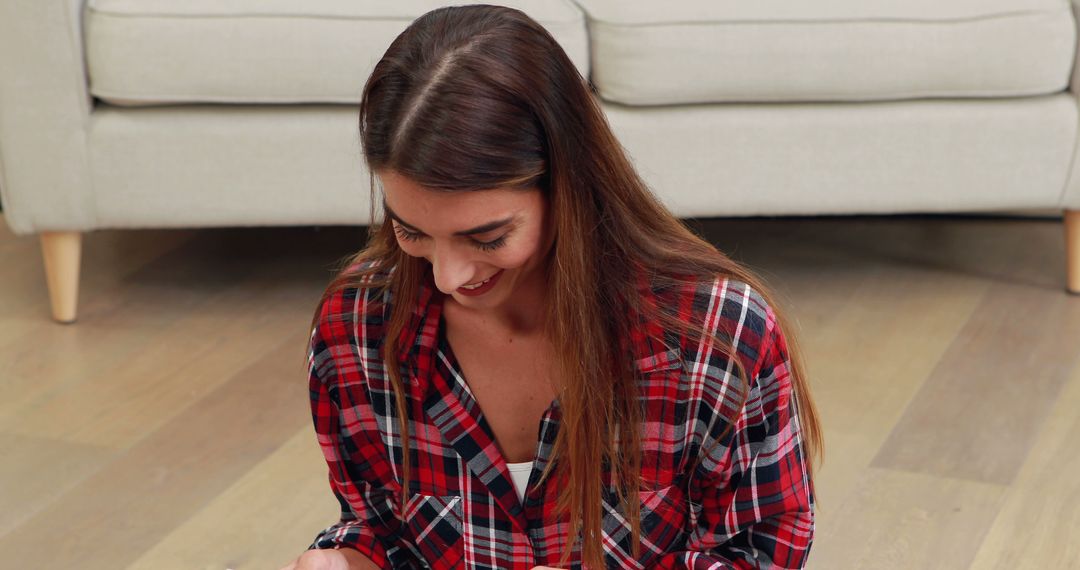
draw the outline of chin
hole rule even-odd
[[[501,304],[504,298],[501,291],[493,290],[479,297],[473,297],[455,293],[453,296],[459,304],[473,308],[493,308]]]

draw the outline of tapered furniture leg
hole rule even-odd
[[[1080,210],[1065,210],[1064,214],[1067,266],[1067,289],[1069,293],[1080,295]]]
[[[53,320],[62,323],[73,323],[76,318],[80,271],[82,233],[78,232],[68,232],[41,232],[40,238],[51,305]]]

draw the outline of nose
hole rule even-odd
[[[461,286],[467,284],[474,274],[472,263],[464,253],[456,251],[453,246],[445,246],[441,247],[435,246],[431,260],[434,279],[439,290],[446,294],[450,294]]]

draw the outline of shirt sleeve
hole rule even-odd
[[[690,531],[685,551],[668,553],[660,559],[655,569],[688,568],[698,570],[765,568],[795,569],[804,567],[811,546],[814,528],[814,508],[813,487],[804,463],[796,400],[789,377],[790,364],[784,339],[770,312],[766,327],[764,355],[752,377],[749,395],[726,445],[715,443],[728,423],[718,416],[724,391],[717,394],[712,406],[715,419],[705,433],[702,454],[714,449],[713,454],[706,454],[694,472],[690,485]]]
[[[386,461],[378,456],[386,454],[378,435],[370,432],[375,423],[364,385],[356,382],[361,366],[348,366],[350,377],[344,382],[334,359],[336,351],[332,343],[328,345],[321,330],[333,327],[324,321],[312,333],[309,356],[309,380],[310,402],[316,436],[328,466],[328,478],[331,489],[341,508],[340,520],[319,532],[308,549],[354,548],[382,568],[418,568],[408,543],[401,538],[401,522],[393,508],[394,495],[380,484],[379,469],[385,469]],[[359,427],[344,434],[343,397],[352,420],[349,424]],[[347,346],[340,354],[347,358]]]

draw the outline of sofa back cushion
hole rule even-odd
[[[200,102],[255,103],[358,103],[366,79],[393,39],[417,17],[442,5],[457,3],[434,0],[363,1],[359,0],[89,0],[85,16],[88,77],[91,94],[116,105],[143,105]],[[589,74],[586,29],[583,12],[569,0],[508,0],[499,3],[524,11],[548,29],[585,76]]]
[[[1068,85],[1076,42],[1075,25],[1069,0],[821,0],[810,2],[767,0],[696,0],[673,2],[630,2],[623,0],[576,0],[587,14],[590,31],[592,78],[604,100],[634,105],[653,105],[748,101],[850,101],[907,99],[931,97],[1004,97],[1038,95],[1062,91]]]

